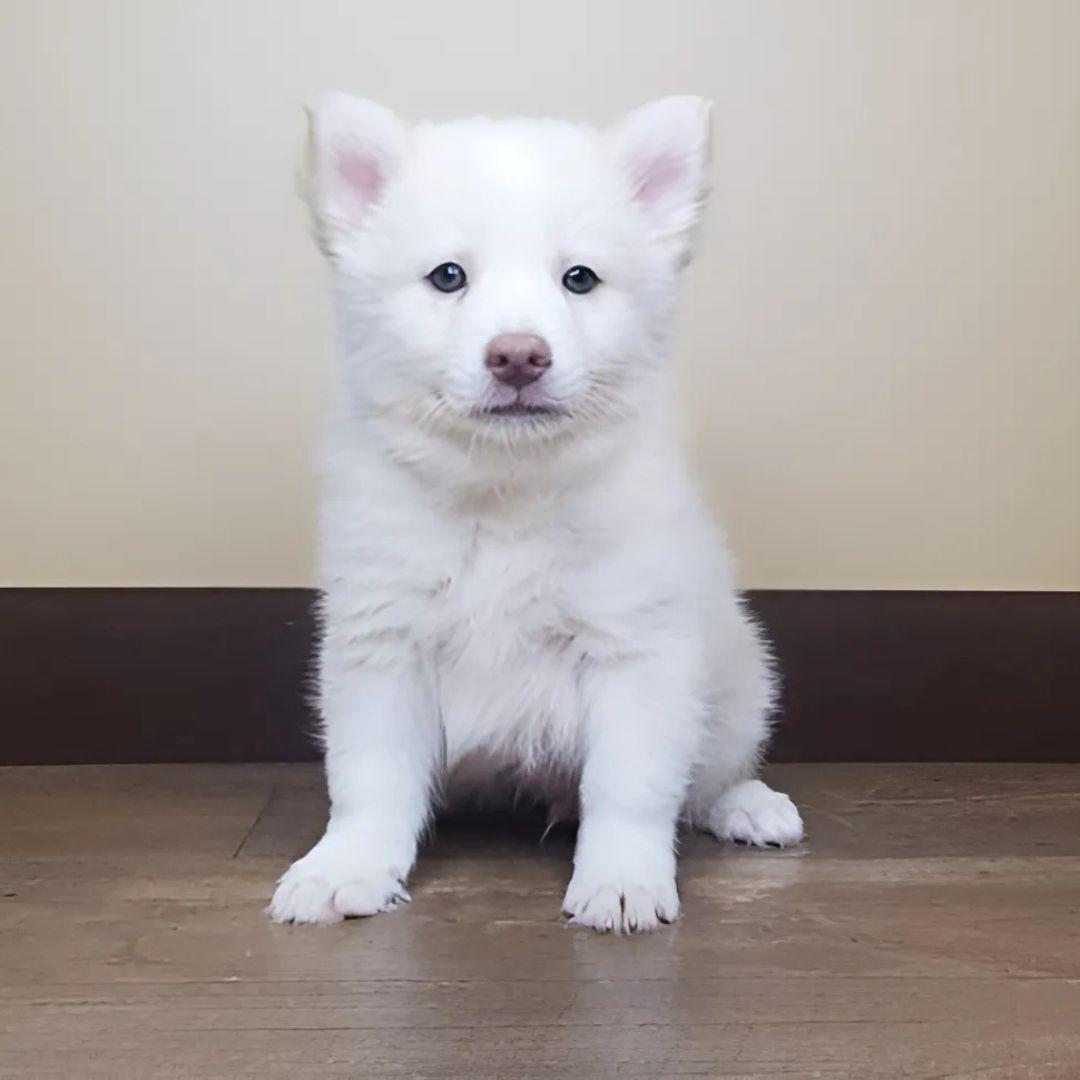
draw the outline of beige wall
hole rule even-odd
[[[696,459],[740,555],[746,585],[782,587],[1080,588],[1080,2],[1036,0],[836,0],[451,2],[230,0],[3,0],[0,10],[0,363],[0,584],[297,584],[311,581],[312,455],[331,353],[320,269],[290,184],[302,127],[299,102],[328,87],[377,97],[412,118],[478,111],[559,113],[600,121],[650,96],[685,90],[716,98],[715,194],[699,260],[689,275],[679,342]]]

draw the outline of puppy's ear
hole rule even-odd
[[[682,262],[690,255],[691,233],[707,193],[707,171],[710,155],[712,102],[702,97],[674,96],[656,100],[634,110],[612,128],[608,136],[617,161],[628,181],[632,197],[646,215],[658,240],[671,243]]]
[[[381,201],[387,186],[395,176],[405,155],[408,138],[407,129],[391,111],[373,102],[338,93],[325,95],[314,107],[308,109],[309,131],[306,161],[297,186],[311,209],[317,242],[325,253],[332,254],[343,239],[362,225],[370,212]]]

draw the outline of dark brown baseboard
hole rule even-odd
[[[0,589],[0,764],[305,760],[318,756],[310,735],[314,721],[306,701],[313,645],[312,591],[298,589]],[[785,688],[772,759],[786,761],[1080,761],[1080,593],[783,591],[753,591],[748,598],[774,641]]]

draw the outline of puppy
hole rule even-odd
[[[328,259],[342,352],[341,410],[326,443],[321,521],[322,633],[319,692],[331,813],[324,837],[282,876],[268,911],[278,922],[323,923],[390,910],[403,900],[421,833],[437,804],[487,792],[529,794],[580,823],[564,910],[577,924],[612,933],[648,931],[679,916],[675,846],[680,820],[725,840],[785,846],[802,838],[802,823],[793,802],[756,779],[775,691],[767,648],[733,588],[722,543],[684,466],[674,433],[669,345],[676,286],[704,195],[709,139],[709,104],[692,96],[662,99],[637,109],[608,131],[548,120],[466,120],[409,128],[378,104],[336,94],[312,112],[307,192],[319,244]]]

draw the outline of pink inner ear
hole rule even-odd
[[[363,204],[371,203],[376,200],[381,190],[383,179],[379,164],[373,156],[353,150],[340,150],[335,157],[335,166],[339,175]]]
[[[634,196],[636,200],[647,205],[654,204],[682,180],[684,173],[683,163],[676,157],[664,155],[645,162],[640,170]]]

